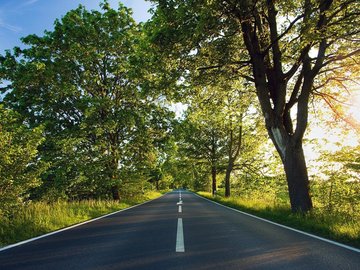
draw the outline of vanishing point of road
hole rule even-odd
[[[222,269],[281,269],[292,270],[297,269],[312,270],[347,269],[351,270],[360,269],[360,250],[348,248],[331,243],[273,224],[216,204],[185,190],[175,190],[157,199],[124,211],[119,212],[91,222],[10,248],[0,250],[0,270],[22,269],[75,270],[139,269]]]

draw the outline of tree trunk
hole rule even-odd
[[[212,194],[215,195],[216,193],[217,186],[216,181],[216,176],[217,172],[216,165],[213,165],[212,168]]]
[[[293,212],[307,212],[313,208],[312,202],[310,194],[308,175],[302,144],[302,139],[297,139],[293,136],[288,135],[285,130],[277,127],[270,127],[268,130],[274,144],[281,158],[284,168],[286,176],[291,207]]]
[[[113,200],[118,201],[120,200],[119,186],[117,185],[113,186],[112,185],[111,189]]]
[[[302,145],[297,146],[297,147],[292,144],[287,144],[285,152],[285,157],[283,161],[285,171],[287,180],[289,195],[291,206],[292,212],[307,212],[313,208],[312,201],[310,195],[309,183],[306,164],[303,151]]]
[[[228,161],[228,165],[226,170],[225,181],[225,197],[230,197],[231,190],[230,183],[231,173],[233,169],[234,164],[241,151],[242,141],[242,131],[243,113],[241,113],[239,125],[239,130],[238,137],[235,143],[234,138],[234,133],[232,129],[232,124],[231,122],[230,129],[230,139],[229,144]],[[233,148],[237,149],[236,150],[235,153],[233,153]]]
[[[225,180],[225,197],[230,197],[230,176],[233,169],[233,162],[231,161],[229,161],[226,171]]]

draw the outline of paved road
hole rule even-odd
[[[0,252],[0,269],[44,269],[48,270],[115,269],[250,269],[307,269],[325,270],[334,269],[360,269],[360,253],[342,248],[253,218],[220,206],[198,197],[190,192],[181,191],[183,204],[179,204],[179,191],[173,191],[158,199],[145,204],[69,230]]]

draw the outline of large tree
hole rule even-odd
[[[350,72],[351,66],[355,65],[359,54],[358,44],[359,22],[359,2],[354,0],[326,0],[316,1],[308,0],[290,1],[256,0],[236,1],[232,0],[218,1],[201,0],[175,1],[159,0],[154,18],[154,22],[161,26],[154,34],[154,40],[161,46],[171,52],[171,56],[180,59],[202,58],[207,67],[189,63],[189,67],[193,66],[199,70],[215,69],[219,72],[226,70],[243,77],[254,83],[268,133],[282,160],[286,175],[292,211],[307,211],[313,208],[309,190],[309,184],[306,164],[303,149],[303,138],[308,122],[308,107],[310,96],[315,90],[319,92],[324,83],[336,77],[340,70]],[[218,51],[218,57],[209,58],[202,50],[210,46]],[[343,66],[344,60],[350,65]]]
[[[22,39],[28,48],[23,49],[15,48],[14,53],[8,52],[1,62],[2,74],[10,82],[7,88],[8,93],[4,100],[5,104],[22,114],[32,128],[42,124],[45,128],[46,140],[40,149],[44,158],[52,163],[44,176],[44,187],[55,188],[57,192],[62,191],[73,197],[96,196],[107,194],[118,200],[120,196],[119,191],[123,182],[144,177],[149,154],[163,138],[168,125],[167,118],[171,116],[161,102],[160,94],[150,87],[151,74],[149,74],[150,66],[141,25],[136,24],[131,15],[131,11],[122,5],[116,10],[111,9],[106,1],[101,5],[102,11],[88,11],[82,6],[69,12],[54,24],[54,31],[46,31],[43,37],[31,35]]]

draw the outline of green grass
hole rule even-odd
[[[150,191],[144,196],[119,202],[113,201],[98,200],[76,201],[72,202],[60,201],[53,203],[37,202],[31,203],[19,209],[15,215],[11,218],[5,219],[1,219],[0,224],[0,246],[4,246],[44,234],[88,220],[119,210],[127,208],[133,205],[141,203],[161,196],[161,192]]]
[[[257,198],[254,199],[235,197],[226,198],[218,195],[213,197],[211,193],[207,192],[198,192],[198,194],[202,196],[222,204],[272,221],[320,236],[359,248],[360,248],[360,213],[354,214],[349,214],[345,212],[329,212],[322,208],[314,208],[311,212],[304,215],[292,213],[288,204],[275,204],[265,199]]]

